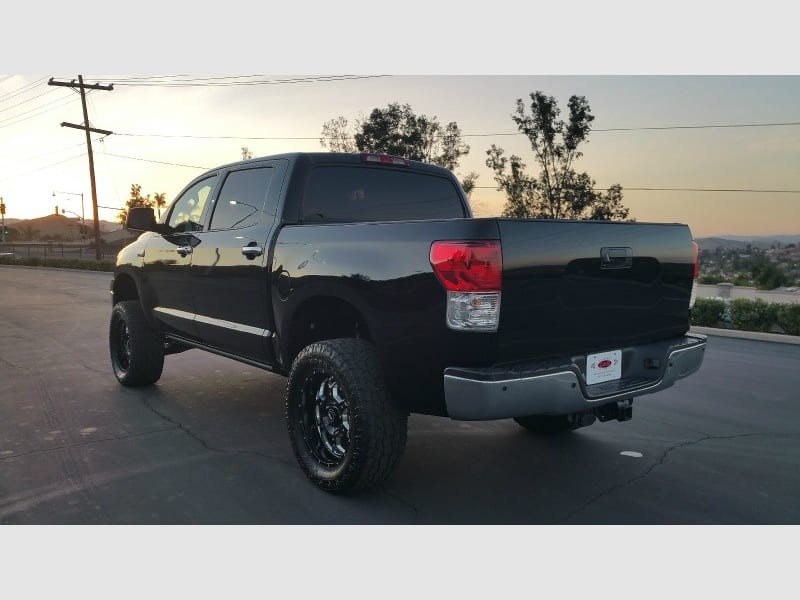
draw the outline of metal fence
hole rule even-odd
[[[7,242],[0,244],[0,256],[10,256],[20,258],[30,258],[34,257],[41,258],[96,260],[95,248],[82,244],[63,242]],[[101,244],[101,260],[113,260],[124,245],[118,244]]]

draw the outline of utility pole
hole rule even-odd
[[[84,119],[84,124],[80,125],[64,122],[60,123],[62,127],[68,127],[77,129],[81,129],[85,131],[89,162],[90,179],[92,196],[95,240],[96,259],[101,260],[99,217],[94,168],[94,164],[90,132],[94,132],[104,135],[112,135],[112,131],[94,128],[90,127],[86,102],[86,89],[94,90],[113,91],[113,84],[106,86],[98,84],[84,84],[82,75],[78,75],[78,83],[73,80],[69,82],[62,82],[56,81],[52,78],[49,80],[48,85],[55,86],[68,87],[73,89],[78,88],[80,92]]]
[[[6,239],[5,220],[5,216],[6,208],[2,197],[0,197],[0,215],[2,218],[2,242],[5,243]]]

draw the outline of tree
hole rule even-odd
[[[497,189],[506,193],[506,203],[502,216],[518,218],[626,220],[630,211],[622,205],[622,186],[614,183],[604,194],[595,189],[596,182],[585,172],[577,173],[572,164],[583,155],[577,148],[587,140],[594,118],[585,97],[572,95],[568,100],[569,118],[567,122],[559,119],[560,110],[554,97],[536,91],[530,95],[530,115],[521,99],[517,99],[517,112],[511,116],[519,131],[529,139],[540,173],[535,177],[527,174],[521,158],[515,155],[506,158],[504,149],[492,145],[487,152],[486,165],[494,172]]]
[[[765,257],[761,256],[756,260],[752,270],[752,279],[758,289],[765,290],[770,290],[778,287],[791,285],[792,280],[779,265],[771,262]]]
[[[31,241],[35,239],[39,235],[40,231],[33,228],[31,224],[26,224],[22,226],[22,237],[24,241]]]
[[[348,120],[343,115],[330,120],[323,124],[322,135],[320,139],[321,147],[328,148],[333,152],[337,152],[354,153],[358,151],[353,135],[350,133]]]
[[[132,208],[137,207],[155,207],[155,201],[151,198],[149,194],[144,198],[141,194],[141,185],[137,184],[131,184],[130,198],[126,202],[125,208],[120,211],[117,216],[117,221],[123,225],[126,223],[128,211]]]
[[[525,174],[525,165],[518,156],[514,155],[508,158],[503,155],[504,151],[493,144],[487,153],[489,157],[485,163],[496,173],[495,180],[498,184],[498,189],[506,193],[507,201],[503,211],[503,216],[513,218],[525,218],[537,214],[538,209],[537,202],[537,181]],[[505,174],[508,166],[509,173]]]
[[[166,193],[155,193],[153,199],[154,204],[157,210],[158,220],[161,216],[161,209],[166,206]]]
[[[478,179],[478,175],[475,171],[471,171],[461,180],[461,184],[464,191],[468,198],[470,197],[472,192],[475,188]]]
[[[469,153],[470,147],[461,140],[461,132],[456,122],[451,122],[442,127],[437,117],[428,117],[424,115],[416,115],[409,104],[390,103],[386,108],[375,108],[360,125],[360,130],[354,135],[356,147],[363,152],[379,152],[402,156],[409,159],[431,163],[453,170],[457,167],[460,157]]]
[[[469,153],[471,147],[462,141],[461,131],[455,121],[443,126],[435,116],[417,115],[409,104],[391,103],[384,108],[374,108],[367,119],[359,119],[351,132],[348,120],[342,115],[323,124],[320,144],[334,152],[370,152],[390,154],[433,164],[455,171],[461,158]],[[474,189],[478,176],[474,171],[462,179],[462,186],[468,196]]]

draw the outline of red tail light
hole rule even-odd
[[[699,275],[699,247],[696,241],[693,241],[694,255],[694,266],[693,277],[696,281]]]
[[[409,163],[407,159],[401,157],[383,154],[364,153],[360,155],[363,163],[364,162],[379,164],[398,166],[409,166]]]
[[[431,244],[430,261],[437,276],[448,291],[473,292],[497,292],[501,291],[502,255],[500,241],[438,241]]]

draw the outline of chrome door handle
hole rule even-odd
[[[243,255],[250,259],[254,259],[254,258],[263,254],[263,250],[260,246],[255,245],[251,246],[244,246],[241,251]]]
[[[193,250],[191,246],[187,245],[188,246],[182,246],[177,248],[176,250],[178,254],[182,257],[186,257],[187,255],[191,254]]]

